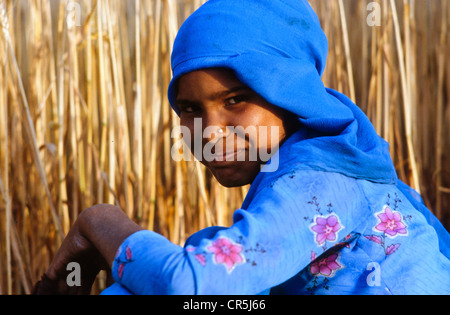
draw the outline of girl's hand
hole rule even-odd
[[[109,270],[112,266],[117,249],[128,236],[142,229],[142,228],[129,219],[123,211],[118,207],[110,205],[97,205],[82,212],[72,227],[55,256],[49,268],[44,275],[42,279],[35,287],[33,291],[34,294],[89,294],[93,283],[97,275],[100,270]],[[79,264],[80,268],[80,272],[81,286],[77,286],[69,287],[66,282],[68,274],[67,267],[70,262],[75,262]]]
[[[83,234],[81,230],[81,225],[85,224],[84,222],[87,212],[83,212],[76,221],[63,241],[61,246],[56,253],[50,266],[34,290],[36,294],[89,294],[96,276],[100,270],[109,268],[106,261],[94,245]],[[68,286],[67,281],[68,272],[67,267],[70,262],[75,262],[79,264],[80,268],[80,272],[81,286]]]

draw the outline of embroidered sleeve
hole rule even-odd
[[[311,253],[320,253],[337,244],[356,227],[350,212],[368,208],[362,198],[358,197],[358,188],[355,181],[340,175],[330,176],[320,172],[304,171],[300,174],[290,174],[282,177],[253,196],[248,209],[238,209],[233,216],[234,224],[228,228],[206,229],[195,234],[188,240],[183,248],[172,243],[162,236],[150,231],[140,231],[129,237],[119,248],[113,266],[113,275],[115,280],[132,292],[138,294],[259,294],[289,279],[311,263]],[[337,271],[339,264],[337,257],[329,257],[326,266],[312,266],[312,271],[324,273]],[[333,187],[340,187],[337,192]]]

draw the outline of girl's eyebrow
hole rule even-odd
[[[210,99],[214,100],[223,98],[230,94],[238,92],[244,90],[248,90],[250,89],[246,86],[245,85],[241,85],[222,91],[215,93],[210,96]]]
[[[221,99],[233,93],[234,93],[245,90],[250,90],[247,86],[243,85],[239,85],[223,91],[216,92],[212,94],[207,98],[211,100],[216,100]],[[177,98],[176,101],[177,105],[197,105],[201,102],[188,99],[181,99]]]

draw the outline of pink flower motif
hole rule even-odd
[[[124,267],[124,263],[120,263],[118,269],[119,280],[120,279],[122,279],[123,275]]]
[[[203,266],[207,265],[206,264],[206,259],[204,255],[202,254],[197,254],[193,256],[195,257],[195,259]]]
[[[122,279],[125,265],[133,261],[133,256],[131,248],[127,245],[125,251],[125,260],[121,260],[120,255],[121,257],[122,251],[122,246],[120,246],[116,253],[115,261],[119,264],[118,267],[117,271],[118,273],[119,279]]]
[[[376,214],[380,221],[380,223],[374,227],[375,230],[383,232],[391,238],[398,236],[396,234],[407,235],[407,227],[402,221],[402,217],[400,213],[392,211],[386,204],[381,212]]]
[[[194,252],[196,249],[196,247],[192,246],[189,245],[189,246],[185,248],[186,252]]]
[[[328,277],[332,277],[336,271],[337,270],[341,269],[342,266],[336,261],[339,256],[337,253],[328,256],[316,262],[313,262],[310,266],[310,272],[313,276],[322,275]]]
[[[128,246],[127,245],[126,250],[125,254],[126,258],[127,261],[131,261],[132,259],[132,252],[130,247]]]
[[[337,238],[337,233],[343,228],[339,222],[339,218],[335,215],[331,215],[325,218],[323,217],[316,217],[315,224],[310,228],[316,235],[315,239],[318,245],[321,246],[327,241],[335,241]]]
[[[224,264],[226,268],[228,273],[232,273],[231,272],[237,264],[244,263],[245,259],[242,253],[243,249],[242,245],[234,243],[228,239],[224,237],[222,237],[211,243],[213,244],[206,248],[209,252],[213,253],[213,259],[214,263],[219,264]]]
[[[388,246],[385,253],[386,255],[390,255],[397,251],[397,250],[400,246],[402,244],[394,244],[389,246]]]

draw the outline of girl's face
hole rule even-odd
[[[292,134],[298,127],[298,121],[295,116],[282,109],[270,104],[252,90],[239,81],[231,70],[215,68],[191,72],[181,77],[178,82],[178,92],[176,100],[177,105],[180,110],[181,126],[187,127],[190,132],[190,139],[185,139],[194,156],[207,167],[221,184],[227,187],[234,187],[250,184],[261,170],[261,166],[274,154],[284,140]]]

